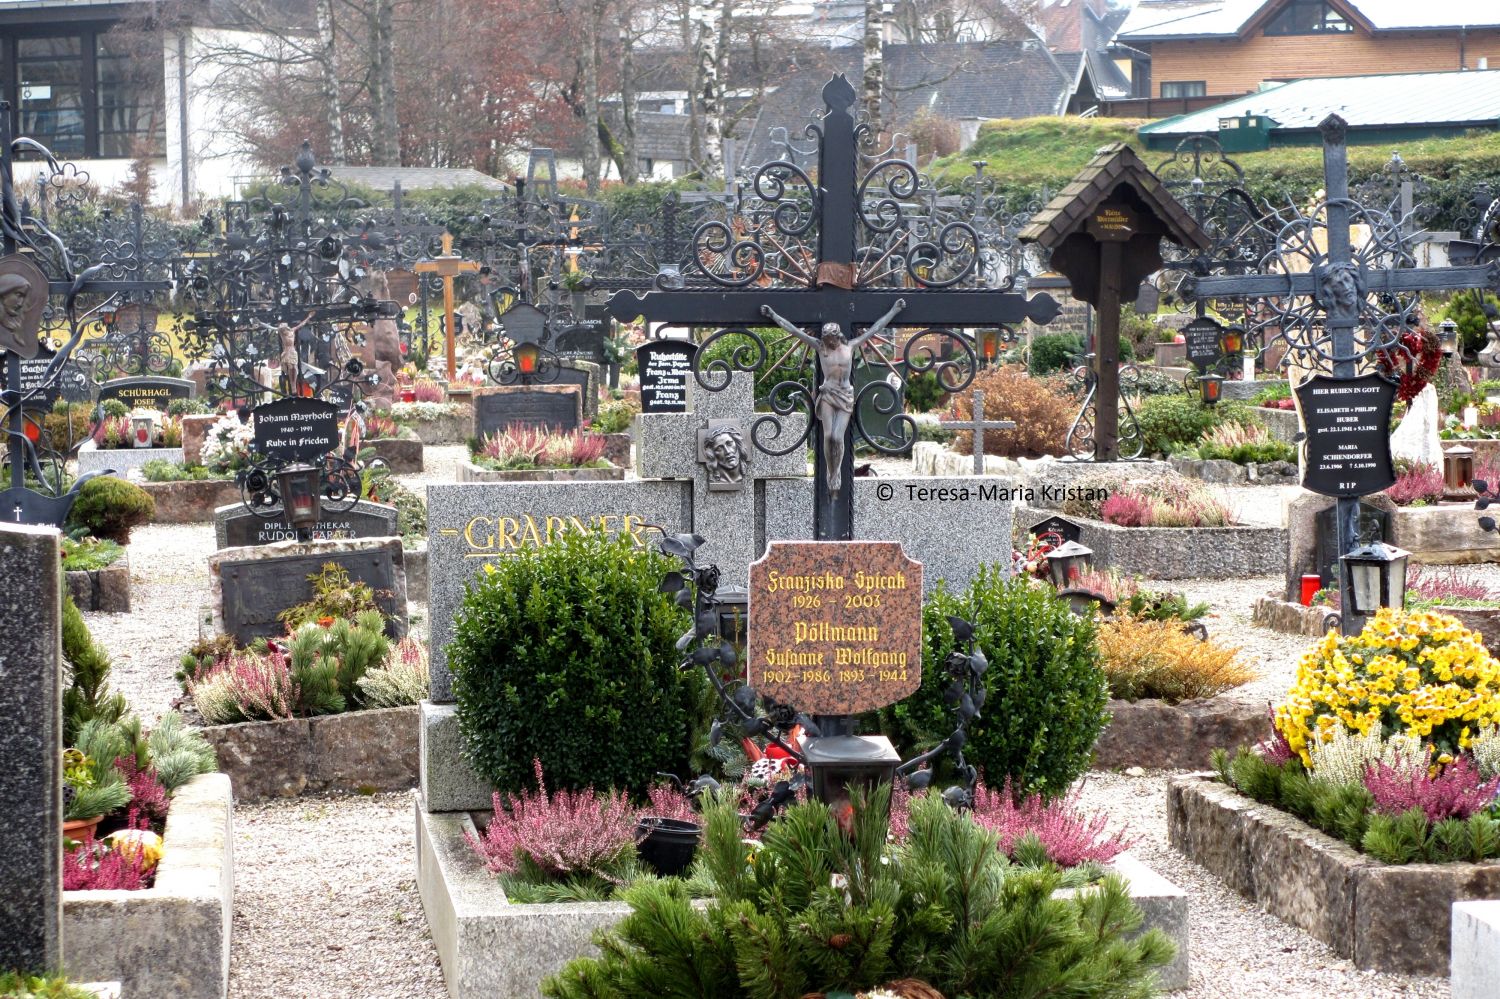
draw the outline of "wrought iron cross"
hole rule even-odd
[[[1010,430],[1016,427],[1015,422],[1007,420],[988,421],[984,417],[984,391],[976,389],[972,392],[971,415],[970,420],[941,420],[939,425],[949,429],[972,431],[974,436],[972,451],[973,455],[973,475],[984,475],[986,449],[985,444],[986,432],[990,430]]]
[[[450,382],[456,377],[456,363],[454,287],[454,278],[464,273],[478,272],[481,266],[478,262],[466,260],[453,252],[453,236],[446,231],[443,235],[441,256],[414,265],[413,270],[418,273],[441,275],[443,282],[446,340],[447,377]]]
[[[1473,288],[1500,289],[1500,265],[1436,268],[1367,266],[1370,250],[1355,251],[1350,242],[1350,223],[1373,219],[1371,239],[1396,241],[1375,251],[1399,262],[1412,259],[1403,246],[1399,227],[1384,225],[1349,197],[1346,121],[1334,113],[1322,122],[1326,201],[1326,251],[1312,260],[1310,270],[1300,271],[1287,266],[1284,272],[1185,279],[1183,293],[1190,298],[1304,299],[1308,305],[1285,304],[1278,311],[1290,349],[1331,366],[1332,377],[1352,380],[1359,375],[1358,362],[1378,350],[1396,350],[1400,334],[1408,328],[1414,305],[1406,305],[1390,316],[1368,304],[1371,294],[1392,301],[1421,291]],[[1340,559],[1357,546],[1359,496],[1337,497],[1338,554]],[[1289,220],[1281,232],[1283,246],[1291,239],[1298,248],[1315,247],[1314,219],[1303,217]],[[1358,632],[1360,624],[1351,613],[1341,615],[1345,634]],[[1277,250],[1261,263],[1288,265]],[[1348,594],[1347,573],[1341,568],[1340,591]],[[1356,331],[1362,326],[1367,332],[1361,340]]]
[[[822,89],[827,113],[811,133],[820,135],[818,184],[792,162],[778,161],[760,167],[751,186],[760,204],[759,214],[734,220],[740,227],[715,220],[700,226],[694,240],[700,268],[725,290],[618,291],[608,303],[616,320],[722,327],[703,341],[693,366],[699,385],[712,392],[726,388],[732,370],[766,372],[786,358],[770,358],[765,342],[750,328],[764,326],[771,317],[806,331],[832,331],[850,346],[881,321],[923,331],[907,341],[903,359],[909,373],[936,370],[949,393],[966,388],[974,373],[973,345],[951,329],[1054,319],[1060,308],[1052,298],[986,290],[955,290],[951,287],[974,273],[980,243],[973,227],[960,221],[943,225],[940,232],[921,233],[920,220],[903,216],[902,203],[920,188],[916,170],[902,158],[884,158],[860,175],[860,144],[874,141],[868,126],[855,122],[855,90],[843,75],[837,75]],[[855,436],[886,452],[904,450],[914,436],[910,418],[894,412],[895,391],[879,380],[863,388],[892,425],[882,430],[899,441],[891,447],[874,440],[881,431],[860,426],[858,401],[843,379],[831,379],[818,350],[813,350],[814,384],[785,380],[772,391],[771,410],[752,423],[751,439],[764,454],[788,454],[814,440],[816,540],[849,540],[853,535],[852,477]],[[942,337],[967,360],[967,374],[958,375],[962,363],[940,358],[932,343],[918,344],[926,336]],[[784,444],[781,418],[802,411],[809,419],[796,439]],[[850,412],[837,445],[827,446],[825,416]],[[728,359],[713,357],[712,344],[722,337],[748,338]],[[761,288],[775,276],[801,287]],[[728,268],[722,274],[704,261]]]

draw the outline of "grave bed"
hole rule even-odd
[[[199,731],[215,747],[223,771],[231,779],[236,798],[243,803],[324,791],[369,792],[403,790],[416,786],[418,769],[418,709],[415,705],[300,718],[206,726]]]
[[[1299,413],[1295,410],[1275,409],[1264,407],[1256,407],[1253,412],[1256,417],[1266,424],[1271,436],[1275,439],[1291,443],[1301,430]]]
[[[613,464],[606,468],[573,468],[516,470],[500,471],[486,469],[470,461],[464,461],[460,467],[460,482],[499,482],[503,483],[524,482],[612,481],[624,480],[624,469]]]
[[[1253,608],[1252,617],[1253,624],[1283,633],[1321,638],[1329,629],[1338,627],[1339,611],[1328,605],[1305,606],[1297,602],[1283,600],[1273,595],[1257,598]]]
[[[537,995],[540,982],[575,957],[598,952],[591,942],[594,932],[615,925],[630,909],[626,903],[509,904],[497,882],[465,842],[464,832],[478,833],[472,817],[468,812],[428,813],[419,799],[415,805],[418,886],[451,999],[489,999],[494,996],[517,997]],[[1129,881],[1133,898],[1144,914],[1142,930],[1156,927],[1166,933],[1177,947],[1177,958],[1158,973],[1163,988],[1175,990],[1188,987],[1188,907],[1186,894],[1129,854],[1122,854],[1111,866]]]
[[[152,497],[155,503],[155,513],[151,522],[161,524],[212,523],[216,508],[241,501],[241,492],[235,480],[231,478],[193,481],[157,482],[135,482]]]
[[[79,610],[112,613],[128,613],[131,609],[130,568],[127,548],[116,561],[110,565],[96,570],[71,570],[65,572],[65,583],[67,591]]]
[[[1217,528],[1127,528],[1064,513],[1065,517],[1081,526],[1081,543],[1094,551],[1094,566],[1114,568],[1124,574],[1159,580],[1202,578],[1216,579],[1284,573],[1288,541],[1285,527],[1236,526]],[[1020,506],[1016,511],[1017,523],[1037,523],[1057,514],[1056,510]]]
[[[131,469],[138,469],[151,460],[162,460],[180,465],[184,460],[184,450],[180,447],[122,448],[100,449],[91,438],[79,445],[77,453],[78,472],[80,476],[93,471],[112,470],[123,477]]]
[[[1172,456],[1168,461],[1173,470],[1187,477],[1214,484],[1241,485],[1281,485],[1298,484],[1299,472],[1296,462],[1239,463],[1223,459],[1196,459]]]
[[[381,438],[365,440],[362,446],[373,448],[377,456],[385,462],[394,475],[421,474],[424,468],[423,455],[424,443],[421,439]]]
[[[152,888],[139,891],[63,891],[64,962],[71,976],[82,979],[120,981],[124,996],[170,996],[176,999],[222,999],[227,995],[233,890],[231,785],[227,775],[216,773],[197,776],[175,794],[165,827],[163,856]]]
[[[472,406],[465,401],[452,413],[425,420],[414,419],[401,421],[402,425],[411,429],[422,443],[434,445],[463,443],[472,435],[473,417]]]
[[[1480,515],[1471,501],[1422,507],[1397,507],[1392,517],[1390,543],[1411,552],[1413,561],[1429,564],[1447,565],[1500,562],[1500,534],[1485,532],[1478,527],[1477,519]]]
[[[1133,701],[1111,699],[1105,707],[1112,717],[1094,747],[1093,767],[1103,769],[1137,766],[1154,769],[1196,769],[1208,766],[1214,748],[1253,744],[1264,738],[1267,725],[1266,708],[1262,702],[1236,699],[1232,693],[1217,697],[1185,701],[1173,706],[1155,698]]]
[[[1500,862],[1390,865],[1360,853],[1289,814],[1257,802],[1216,781],[1211,773],[1195,773],[1171,779],[1168,788],[1168,833],[1172,846],[1282,921],[1306,931],[1362,970],[1445,977],[1449,972],[1451,906],[1458,900],[1500,898]]]

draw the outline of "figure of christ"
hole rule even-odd
[[[312,318],[314,313],[310,311],[303,320],[294,327],[283,322],[274,327],[280,341],[281,347],[280,363],[281,391],[287,396],[298,396],[302,394],[301,358],[296,343],[296,335]],[[267,323],[265,328],[271,328]]]
[[[769,305],[761,305],[761,314],[814,350],[818,356],[821,380],[814,395],[814,413],[819,427],[826,466],[826,481],[830,493],[837,496],[842,488],[842,467],[849,427],[855,404],[852,376],[856,351],[866,342],[883,331],[906,306],[905,299],[898,299],[887,313],[852,340],[846,338],[839,323],[829,322],[822,324],[820,337],[815,337],[775,312]]]

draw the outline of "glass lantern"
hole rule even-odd
[[[148,411],[137,411],[130,414],[132,446],[136,448],[149,448],[153,446],[156,423],[156,413]]]
[[[1049,577],[1058,591],[1072,586],[1081,575],[1092,567],[1093,551],[1077,542],[1070,541],[1046,554]]]
[[[1209,407],[1214,405],[1222,398],[1222,387],[1224,380],[1222,376],[1215,374],[1207,374],[1198,377],[1201,402]]]
[[[1445,319],[1439,325],[1439,340],[1442,352],[1446,356],[1450,356],[1456,351],[1458,342],[1458,325],[1453,319]]]
[[[523,376],[533,376],[537,374],[540,363],[541,350],[540,345],[528,342],[515,345],[514,354],[518,372]]]
[[[277,473],[278,486],[283,502],[283,515],[288,526],[297,531],[299,539],[307,537],[319,521],[321,513],[320,474],[318,468],[305,464],[292,464]]]
[[[1461,501],[1474,500],[1476,493],[1473,485],[1474,471],[1474,450],[1459,444],[1444,450],[1443,457],[1444,489],[1443,500]]]
[[[1348,553],[1342,557],[1349,589],[1348,600],[1350,613],[1360,616],[1369,616],[1382,607],[1400,608],[1404,606],[1408,557],[1411,553],[1378,541],[1371,541]]]

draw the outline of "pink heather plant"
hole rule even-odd
[[[1103,501],[1100,508],[1101,517],[1105,522],[1125,527],[1137,527],[1148,526],[1151,514],[1151,504],[1148,499],[1135,493],[1122,490],[1112,494]]]
[[[1107,522],[1129,527],[1212,527],[1229,525],[1233,519],[1229,508],[1202,485],[1192,481],[1167,479],[1145,483],[1127,483],[1114,492],[1100,505],[1100,517]]]
[[[1274,706],[1269,706],[1267,711],[1271,726],[1271,738],[1255,746],[1255,751],[1265,760],[1272,765],[1281,766],[1293,758],[1295,754],[1288,741],[1280,730],[1276,727]]]
[[[612,881],[609,869],[635,842],[636,815],[626,798],[613,792],[601,798],[591,787],[579,792],[560,791],[547,795],[540,759],[533,761],[538,791],[508,796],[508,812],[498,792],[493,797],[493,817],[482,839],[466,834],[466,840],[492,873],[515,873],[523,857],[552,877],[563,878],[573,875],[593,875]]]
[[[1393,768],[1382,762],[1367,768],[1364,784],[1375,800],[1376,810],[1395,817],[1415,808],[1421,809],[1430,822],[1436,823],[1449,818],[1465,819],[1489,806],[1500,789],[1500,778],[1487,782],[1483,781],[1475,764],[1466,756],[1460,756],[1433,776],[1429,767],[1418,767],[1409,772]]]
[[[1416,600],[1436,602],[1453,599],[1486,600],[1494,598],[1494,594],[1482,581],[1469,570],[1456,566],[1437,567],[1413,564],[1408,574],[1407,591],[1408,597]]]
[[[1421,463],[1414,463],[1405,471],[1398,474],[1396,482],[1385,490],[1385,494],[1398,506],[1406,506],[1418,501],[1430,503],[1441,500],[1445,487],[1444,478],[1441,471],[1432,465]]]
[[[68,891],[81,890],[140,890],[147,887],[150,863],[144,850],[129,856],[98,842],[90,835],[73,851],[63,853],[63,888]],[[148,829],[148,823],[132,808],[127,827],[134,829]]]
[[[1069,868],[1087,862],[1107,863],[1130,846],[1129,842],[1119,834],[1106,834],[1107,819],[1101,814],[1087,815],[1080,810],[1076,792],[1047,802],[1038,794],[1017,801],[1008,777],[1000,790],[991,790],[980,783],[976,785],[972,816],[981,826],[1000,837],[999,849],[1010,856],[1017,840],[1028,834],[1035,835],[1046,851],[1048,858],[1060,867]]]
[[[411,386],[415,396],[414,402],[442,403],[446,401],[445,392],[441,385],[431,379],[417,378]]]
[[[155,768],[150,766],[143,770],[137,767],[135,757],[129,754],[115,759],[114,766],[122,775],[131,793],[131,809],[153,823],[162,823],[166,818],[169,806],[167,792],[158,778]]]
[[[700,818],[691,801],[683,792],[668,784],[658,784],[648,789],[648,805],[639,811],[640,816],[653,816],[692,822],[700,822]]]
[[[604,442],[601,436],[576,432],[569,434],[552,434],[540,428],[513,426],[489,435],[480,442],[479,455],[489,459],[502,469],[553,468],[568,468],[585,467],[596,462],[603,456]]]
[[[188,689],[198,710],[211,725],[249,718],[258,719],[292,718],[300,701],[300,686],[291,674],[290,664],[284,652],[274,648],[264,656],[247,650],[235,653],[192,681]]]

